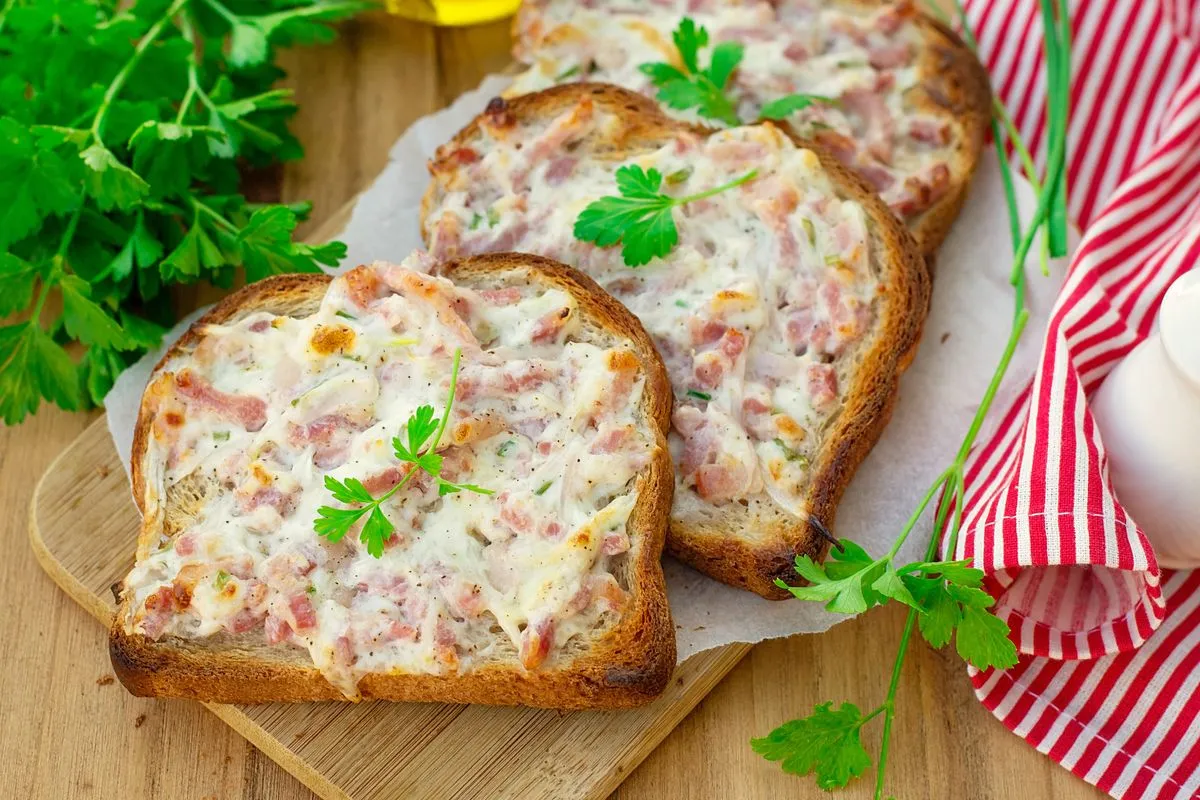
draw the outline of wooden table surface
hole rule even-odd
[[[46,466],[96,415],[44,409],[19,427],[0,429],[0,625],[7,657],[0,673],[0,791],[11,798],[157,800],[218,799],[293,800],[314,795],[197,703],[133,699],[113,680],[102,627],[64,595],[38,567],[27,544],[26,512],[34,483]],[[292,127],[308,151],[304,161],[287,165],[276,182],[284,198],[314,200],[316,220],[335,211],[381,171],[390,145],[414,119],[439,107],[509,63],[507,23],[445,31],[376,14],[345,25],[336,44],[283,54],[301,109]],[[826,700],[851,700],[866,709],[881,701],[903,618],[897,611],[878,610],[820,636],[801,636],[759,645],[626,781],[613,796],[622,799],[828,797],[809,780],[787,776],[749,750],[748,740]],[[910,656],[901,686],[888,789],[897,798],[1004,798],[1076,800],[1105,797],[1006,731],[974,698],[961,661],[918,643]],[[835,796],[869,798],[868,779]],[[872,725],[867,749],[877,752],[878,725]]]

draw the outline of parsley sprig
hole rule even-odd
[[[436,419],[433,406],[419,406],[406,423],[407,442],[397,436],[392,439],[394,453],[399,462],[413,465],[397,484],[376,499],[359,479],[352,477],[342,481],[326,474],[324,481],[334,500],[355,507],[347,508],[320,506],[314,525],[317,534],[333,542],[340,541],[360,519],[367,517],[359,535],[370,554],[377,558],[382,557],[385,542],[393,535],[395,528],[380,507],[401,489],[421,470],[437,481],[439,496],[465,491],[491,496],[492,491],[473,484],[456,484],[440,477],[443,458],[436,450],[447,425],[456,390],[460,365],[461,350],[456,350],[453,357],[450,385],[446,404],[440,420]]]
[[[133,3],[12,0],[0,4],[0,275],[0,316],[17,315],[25,321],[0,327],[0,414],[8,425],[19,422],[45,399],[69,410],[100,402],[124,367],[157,343],[173,316],[162,292],[171,283],[205,280],[227,287],[240,266],[251,281],[278,272],[317,271],[317,263],[334,265],[345,252],[340,243],[312,247],[291,242],[292,230],[309,212],[308,204],[254,204],[240,193],[241,169],[298,157],[302,151],[285,126],[294,109],[290,91],[270,88],[283,73],[271,63],[271,46],[332,38],[327,23],[367,7],[365,3],[324,0],[276,0],[268,4],[210,0],[139,0]],[[86,348],[78,363],[63,346],[73,340]]]
[[[660,192],[664,176],[656,169],[643,170],[639,165],[626,165],[616,169],[615,178],[620,196],[606,196],[592,202],[580,213],[574,225],[574,237],[606,248],[621,243],[623,263],[631,267],[641,266],[670,252],[678,242],[678,234],[672,211],[676,207],[715,195],[748,182],[757,176],[757,170],[752,170],[733,180],[713,188],[690,195],[675,197]]]
[[[685,16],[671,35],[684,69],[665,62],[650,62],[639,65],[639,69],[658,88],[657,99],[669,107],[680,110],[696,109],[701,116],[732,126],[743,124],[737,113],[737,103],[727,92],[730,80],[744,56],[744,45],[735,41],[720,42],[711,49],[708,67],[700,68],[700,51],[709,44],[709,34],[703,26],[697,26],[693,19]],[[835,103],[835,99],[822,96],[797,93],[778,98],[765,104],[758,115],[762,119],[780,120],[815,103]]]
[[[1001,104],[995,99],[992,126],[1008,204],[1014,255],[1010,281],[1014,288],[1014,321],[1005,350],[952,464],[934,482],[886,555],[875,559],[859,546],[842,539],[823,568],[806,557],[797,559],[796,569],[811,585],[787,588],[798,598],[823,602],[828,610],[855,614],[886,602],[899,602],[909,608],[884,703],[864,715],[852,702],[834,710],[831,703],[818,704],[810,716],[789,722],[751,743],[754,750],[792,774],[813,774],[821,789],[841,788],[863,774],[872,763],[859,734],[864,725],[878,716],[884,720],[874,791],[876,800],[884,797],[887,761],[900,678],[914,626],[932,647],[941,648],[954,639],[960,657],[979,668],[1008,668],[1018,661],[1007,624],[987,611],[994,601],[981,587],[983,573],[963,561],[936,561],[942,536],[932,536],[923,560],[898,567],[893,563],[900,547],[940,492],[933,528],[936,535],[945,532],[945,551],[955,553],[962,525],[965,464],[1011,361],[1030,315],[1025,303],[1025,259],[1040,230],[1044,233],[1041,261],[1045,273],[1048,254],[1061,252],[1056,245],[1065,240],[1063,204],[1066,190],[1066,104],[1069,93],[1069,19],[1064,0],[1041,0],[1046,24],[1046,52],[1050,71],[1048,139],[1050,143],[1046,172],[1039,182],[1026,148]],[[1032,219],[1023,232],[1000,122],[1025,165],[1039,201]],[[975,50],[975,39],[960,3],[955,2],[967,43]]]

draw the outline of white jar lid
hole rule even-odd
[[[1159,325],[1160,336],[1169,358],[1184,377],[1200,389],[1200,269],[1194,269],[1178,278],[1167,291],[1160,310]]]

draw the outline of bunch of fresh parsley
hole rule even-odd
[[[446,405],[440,420],[436,419],[434,409],[427,405],[419,406],[406,423],[407,444],[397,436],[392,441],[394,454],[400,463],[411,465],[407,472],[393,487],[376,499],[357,477],[340,481],[327,474],[323,482],[335,500],[353,507],[320,506],[314,525],[317,534],[333,542],[340,541],[361,518],[368,517],[360,532],[360,538],[366,545],[370,555],[381,559],[385,543],[396,529],[380,507],[401,489],[421,470],[437,481],[439,496],[465,491],[491,496],[492,491],[473,484],[457,484],[441,478],[442,456],[435,451],[448,422],[456,391],[460,366],[461,350],[456,350],[453,357],[450,385]]]
[[[139,0],[131,4],[100,0],[8,0],[0,5],[0,272],[0,318],[14,315],[27,321],[0,326],[0,414],[8,425],[19,422],[45,399],[69,410],[100,402],[119,373],[146,349],[156,346],[173,318],[164,288],[203,279],[227,287],[240,267],[251,280],[281,272],[316,271],[318,263],[334,265],[344,253],[343,245],[307,246],[290,241],[296,223],[308,213],[308,204],[253,204],[240,193],[240,169],[298,157],[302,151],[285,126],[294,108],[289,91],[271,88],[283,73],[271,63],[272,45],[327,40],[333,36],[327,23],[363,9],[365,3],[324,0]],[[64,346],[73,341],[82,344],[83,358],[76,362]]]
[[[680,110],[695,109],[700,116],[734,126],[742,124],[737,112],[737,103],[727,92],[731,78],[744,56],[744,45],[735,41],[723,41],[712,47],[707,68],[700,67],[700,51],[709,44],[709,34],[703,26],[697,26],[693,19],[684,16],[672,35],[683,69],[664,62],[652,62],[639,65],[639,70],[649,77],[658,90],[656,98],[669,107]],[[815,102],[836,103],[835,99],[822,96],[796,93],[784,96],[766,103],[759,112],[759,119],[781,120]]]

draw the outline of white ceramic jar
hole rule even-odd
[[[1157,330],[1129,354],[1108,376],[1093,399],[1092,410],[1110,460],[1110,476],[1119,501],[1151,541],[1160,566],[1171,568],[1200,568],[1200,268],[1179,277],[1167,292],[1160,310]]]

